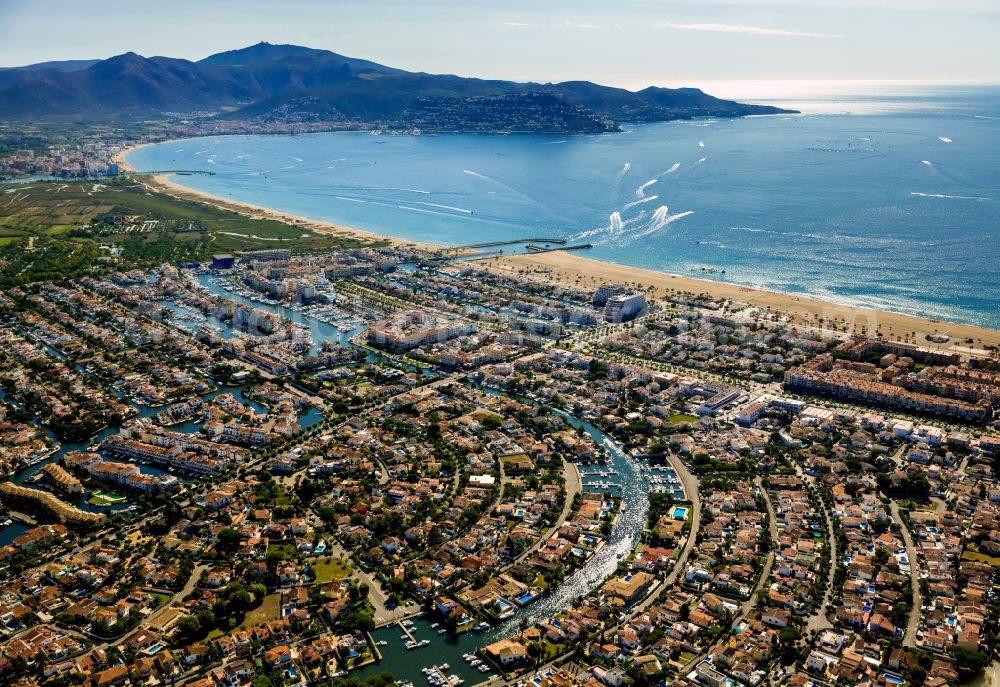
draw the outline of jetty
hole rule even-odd
[[[589,249],[593,247],[593,244],[589,243],[565,246],[547,247],[539,246],[535,244],[528,244],[527,249],[533,254],[543,253],[547,252],[566,251]]]
[[[445,253],[449,252],[510,245],[525,243],[544,243],[565,244],[567,239],[559,238],[525,238],[520,239],[484,242],[444,248],[439,252]]]
[[[216,172],[204,170],[166,169],[168,170],[161,170],[138,172],[126,172],[122,173],[122,176],[153,176],[166,174],[189,175],[207,175],[212,176],[216,175]]]

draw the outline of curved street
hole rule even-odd
[[[893,519],[898,526],[906,549],[910,570],[910,578],[913,601],[903,642],[905,647],[916,647],[916,633],[918,628],[922,606],[922,596],[919,581],[919,560],[909,530],[901,516],[897,503],[893,500],[890,505],[890,511]]]

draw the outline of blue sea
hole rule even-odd
[[[768,100],[803,109],[800,115],[625,125],[623,133],[588,136],[513,135],[465,135],[377,136],[366,133],[219,137],[172,141],[132,152],[127,160],[139,170],[191,169],[215,172],[211,175],[175,176],[174,181],[196,190],[406,239],[456,245],[494,240],[556,236],[595,245],[581,255],[642,267],[947,320],[1000,327],[1000,87],[912,87],[859,94],[810,94],[808,99]]]

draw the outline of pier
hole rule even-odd
[[[486,242],[450,247],[442,249],[441,253],[481,248],[493,247],[526,243],[546,243],[565,244],[567,239],[559,238],[525,238],[521,239]]]
[[[216,175],[216,172],[204,170],[194,170],[171,169],[167,170],[161,170],[138,172],[130,172],[124,173],[121,175],[136,176],[153,176],[165,174],[192,175],[207,175],[212,176]]]
[[[583,244],[578,244],[567,246],[561,246],[548,248],[532,244],[527,244],[527,249],[533,254],[561,251],[568,251],[588,249],[592,248],[594,244],[588,243]]]
[[[409,639],[411,642],[418,643],[415,637],[413,634],[404,623],[402,619],[397,624],[398,626]]]

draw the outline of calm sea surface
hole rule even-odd
[[[582,254],[614,262],[927,316],[1000,327],[1000,87],[955,87],[859,96],[816,97],[803,104],[806,115],[628,125],[624,133],[593,136],[496,135],[378,136],[361,133],[206,138],[171,142],[135,151],[128,160],[140,170],[193,169],[215,172],[215,176],[176,176],[175,181],[200,191],[408,239],[456,245],[492,240],[553,236],[595,244]]]

